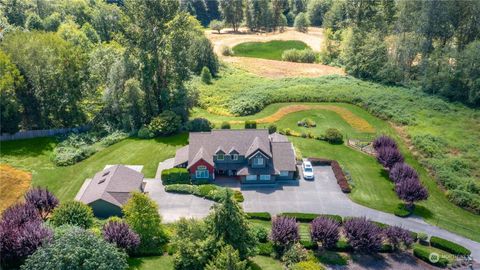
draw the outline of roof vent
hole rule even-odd
[[[101,179],[98,183],[99,184],[103,183],[104,181],[105,183],[106,178]]]

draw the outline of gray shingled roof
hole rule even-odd
[[[123,165],[115,165],[96,174],[92,179],[81,195],[78,196],[78,200],[86,204],[88,204],[100,199],[111,203],[120,207],[127,202],[130,197],[130,193],[136,191],[142,191],[142,184],[144,176],[143,174],[127,167]]]
[[[202,159],[214,166],[213,157],[217,151],[221,150],[227,154],[233,149],[239,153],[239,155],[248,156],[260,150],[269,157],[273,159],[273,167],[266,169],[264,173],[278,174],[280,170],[296,170],[295,154],[292,145],[286,136],[276,133],[269,135],[267,129],[246,129],[244,130],[213,130],[210,132],[192,132],[189,136],[189,146],[179,149],[176,154],[175,161],[176,166],[183,163],[188,159],[188,165],[191,166]],[[248,173],[246,168],[242,173]]]

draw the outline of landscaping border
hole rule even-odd
[[[312,165],[329,165],[331,166],[338,184],[343,192],[345,193],[349,193],[351,192],[351,188],[343,171],[339,164],[336,160],[332,160],[321,158],[308,158],[306,159],[312,163]]]

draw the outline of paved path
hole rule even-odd
[[[351,201],[349,197],[340,190],[330,166],[315,166],[315,181],[300,180],[295,184],[284,184],[277,187],[247,188],[233,185],[228,181],[228,186],[241,190],[244,196],[243,208],[247,212],[268,212],[273,215],[283,212],[297,212],[327,214],[335,214],[343,216],[364,216],[372,220],[392,225],[397,225],[412,231],[438,236],[460,244],[470,249],[474,258],[480,260],[480,244],[437,227],[426,223],[423,219],[414,217],[402,218],[363,206]],[[177,220],[182,216],[200,218],[207,215],[213,202],[192,195],[174,194],[165,192],[160,180],[161,170],[172,167],[174,160],[167,160],[159,164],[157,179],[147,180],[146,189],[154,200],[158,202],[165,223]]]

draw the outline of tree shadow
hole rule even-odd
[[[42,138],[26,139],[10,141],[5,141],[0,143],[0,151],[3,156],[26,156],[33,157],[43,155],[53,150],[58,140],[54,137],[44,137]]]
[[[420,216],[428,219],[433,217],[433,213],[428,209],[426,208],[422,205],[415,205],[415,207],[413,213],[416,216]]]
[[[390,265],[381,254],[365,254],[355,253],[357,254],[352,254],[351,259],[352,257],[352,261],[365,268],[366,269],[390,269]]]
[[[141,269],[141,267],[144,262],[142,258],[129,257],[128,260],[129,269]]]

